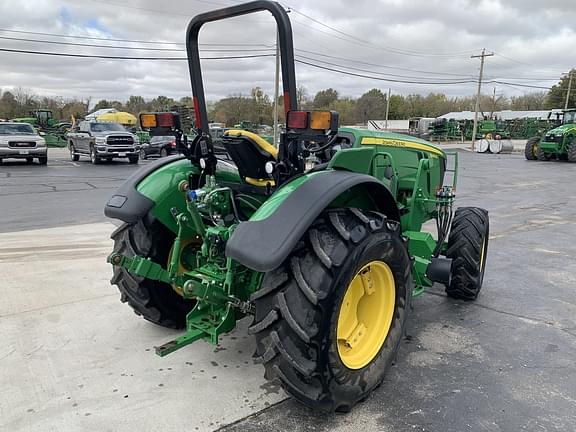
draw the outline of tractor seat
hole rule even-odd
[[[265,166],[267,162],[272,162],[276,161],[278,150],[273,146],[261,137],[254,133],[243,130],[232,129],[225,132],[222,139],[222,143],[231,158],[236,165],[240,176],[246,183],[255,186],[265,187],[269,185],[274,187],[275,183],[270,175],[266,173]]]

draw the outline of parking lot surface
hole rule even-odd
[[[576,214],[574,183],[576,165],[558,162],[528,162],[520,155],[492,155],[461,152],[456,205],[485,207],[491,213],[490,242],[484,286],[476,303],[447,300],[440,285],[415,300],[406,336],[394,366],[374,394],[347,414],[317,415],[291,401],[279,387],[263,380],[263,367],[252,362],[253,341],[246,333],[246,320],[217,347],[198,342],[163,359],[154,356],[152,347],[173,338],[177,333],[151,325],[135,316],[126,305],[121,304],[115,287],[109,286],[110,270],[104,259],[111,249],[109,234],[115,227],[103,217],[102,208],[109,195],[136,168],[124,162],[93,166],[86,162],[68,162],[64,151],[54,151],[47,167],[12,164],[0,166],[0,340],[0,431],[132,431],[195,430],[258,431],[280,430],[303,431],[575,431],[576,417]]]

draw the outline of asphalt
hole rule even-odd
[[[576,431],[576,212],[573,182],[576,165],[562,162],[527,162],[520,154],[504,155],[478,154],[460,151],[457,206],[482,206],[490,211],[491,231],[484,286],[477,301],[470,303],[447,299],[439,285],[415,300],[407,332],[397,359],[382,385],[366,400],[348,414],[318,415],[290,400],[276,385],[264,382],[260,365],[252,364],[253,341],[245,334],[245,321],[216,348],[200,342],[160,360],[149,349],[173,337],[174,332],[152,326],[131,313],[108,283],[109,269],[103,261],[111,245],[107,234],[114,228],[102,215],[102,207],[111,192],[136,168],[121,162],[99,166],[68,162],[63,151],[55,151],[48,166],[0,165],[0,282],[0,340],[0,430],[23,431],[127,430],[320,431]]]
[[[101,165],[92,165],[86,157],[77,162],[70,161],[67,149],[50,148],[48,165],[44,166],[38,165],[36,161],[31,165],[15,159],[5,161],[0,167],[0,232],[8,232],[40,228],[91,223],[104,221],[103,208],[109,197],[138,166],[129,164],[127,160],[120,159]],[[149,163],[150,160],[140,162],[139,166]]]

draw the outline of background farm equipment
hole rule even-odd
[[[527,160],[537,160],[546,161],[554,159],[561,160],[567,160],[571,162],[576,162],[576,109],[563,110],[562,124],[559,126],[547,131],[541,135],[530,138],[526,143],[525,148],[525,156]]]
[[[15,122],[21,122],[30,124],[35,127],[44,138],[48,147],[62,147],[66,146],[66,141],[65,134],[71,128],[71,123],[65,122],[59,122],[54,119],[52,111],[47,109],[38,109],[30,112],[28,117],[24,117],[12,119]]]
[[[474,301],[483,283],[488,243],[488,215],[484,209],[469,207],[453,210],[457,172],[457,154],[449,155],[424,140],[398,134],[338,127],[338,113],[331,111],[298,111],[291,26],[286,12],[278,3],[258,1],[203,14],[194,18],[188,27],[187,47],[196,115],[194,138],[188,139],[177,113],[145,113],[140,116],[141,127],[152,135],[174,135],[182,155],[164,158],[133,175],[108,201],[104,213],[125,223],[112,234],[116,246],[108,259],[115,271],[111,282],[118,286],[123,300],[146,319],[162,326],[185,329],[185,334],[155,349],[161,357],[200,339],[216,344],[221,333],[232,331],[239,319],[252,316],[249,332],[256,337],[256,359],[264,365],[266,379],[278,379],[292,396],[315,409],[348,411],[380,384],[399,347],[413,298],[436,282],[445,284],[448,296]],[[199,30],[205,23],[264,10],[270,12],[277,21],[285,102],[286,129],[277,148],[253,132],[240,129],[227,130],[222,139],[227,158],[218,157],[210,137],[198,47]],[[422,230],[425,221],[436,221],[436,234]]]

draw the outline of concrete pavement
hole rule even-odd
[[[381,387],[366,401],[346,415],[317,415],[289,400],[277,385],[264,382],[262,366],[252,364],[253,341],[246,333],[245,321],[216,348],[202,341],[162,359],[153,355],[153,347],[173,338],[178,332],[158,328],[134,315],[126,305],[120,303],[116,288],[109,285],[110,269],[104,259],[111,249],[109,234],[115,227],[102,216],[103,201],[134,167],[120,163],[98,166],[80,162],[78,166],[57,159],[47,167],[18,165],[0,166],[0,218],[4,232],[0,234],[0,407],[0,431],[144,431],[185,430],[267,431],[272,430],[315,431],[571,431],[576,423],[576,228],[573,183],[576,165],[559,162],[526,162],[521,155],[483,155],[461,151],[457,205],[478,205],[491,211],[491,236],[484,287],[477,302],[467,303],[447,299],[439,285],[415,301],[408,331],[397,360]],[[80,187],[83,181],[102,181],[97,188]],[[50,185],[51,192],[38,193],[38,185]],[[68,193],[58,188],[79,189]]]

